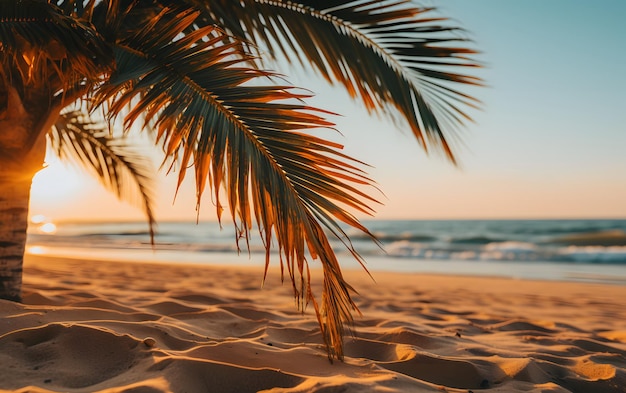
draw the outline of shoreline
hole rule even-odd
[[[312,306],[303,315],[295,306],[289,282],[281,285],[277,266],[271,267],[264,288],[260,289],[264,266],[225,266],[89,260],[28,256],[25,264],[23,305],[1,301],[0,362],[11,365],[0,370],[0,391],[59,392],[259,392],[465,392],[484,389],[496,392],[580,392],[623,393],[626,382],[626,286],[504,278],[373,271],[374,283],[364,271],[348,269],[344,275],[359,293],[354,298],[363,316],[355,316],[354,336],[345,336],[346,354],[345,362],[328,363]]]
[[[609,263],[604,264],[537,261],[508,261],[413,259],[380,255],[365,257],[366,266],[369,271],[378,273],[427,274],[453,276],[484,277],[538,281],[549,281],[583,283],[595,283],[613,285],[626,285],[626,265]],[[239,255],[236,250],[213,252],[203,252],[179,250],[152,250],[144,248],[134,248],[124,249],[118,248],[74,247],[32,244],[27,246],[26,251],[27,256],[54,258],[85,259],[108,261],[172,264],[179,266],[189,265],[196,266],[232,266],[263,267],[265,254],[243,252]],[[350,256],[340,254],[340,263],[344,271],[361,271],[362,267]],[[278,254],[273,254],[271,266],[278,264]]]

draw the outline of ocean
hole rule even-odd
[[[369,220],[363,222],[380,241],[382,248],[357,231],[347,230],[355,248],[365,259],[367,269],[373,273],[383,271],[496,276],[524,279],[555,280],[607,283],[626,286],[626,219],[580,220]],[[151,243],[146,222],[106,222],[54,223],[40,220],[30,225],[27,249],[27,253],[125,260],[179,263],[255,265],[262,269],[264,264],[264,250],[259,237],[253,237],[248,248],[245,241],[240,241],[241,250],[237,249],[235,230],[226,222],[221,226],[216,222],[162,222],[158,224],[154,248]],[[343,267],[349,269],[361,267],[339,241],[333,246]],[[279,264],[277,255],[272,261]]]

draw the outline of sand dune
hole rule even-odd
[[[349,279],[361,293],[356,299],[364,316],[357,317],[353,337],[346,337],[346,361],[329,363],[312,309],[301,315],[294,305],[289,285],[281,285],[277,272],[271,272],[264,288],[260,289],[262,267],[206,267],[55,259],[31,256],[26,263],[23,305],[0,300],[0,391],[37,392],[124,392],[131,393],[182,392],[470,392],[626,392],[626,286],[525,281],[505,279],[407,274],[375,273],[376,284],[361,271],[349,272]]]

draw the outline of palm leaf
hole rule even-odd
[[[90,23],[88,13],[79,17],[75,15],[66,15],[63,9],[46,1],[28,0],[0,1],[0,51],[5,52],[2,58],[4,62],[9,62],[11,67],[18,73],[11,78],[21,77],[21,84],[47,83],[58,78],[63,85],[72,85],[85,78],[96,80],[111,63],[113,59],[108,46]]]
[[[157,139],[168,157],[180,165],[179,185],[190,166],[194,167],[199,205],[201,196],[208,184],[214,196],[218,215],[224,210],[219,191],[223,189],[239,237],[248,240],[255,220],[267,250],[266,273],[272,239],[276,238],[282,267],[286,267],[293,286],[295,296],[303,307],[313,302],[330,356],[342,357],[343,324],[352,322],[352,311],[357,310],[350,294],[352,289],[344,280],[336,257],[323,227],[343,242],[358,260],[362,261],[338,223],[343,222],[368,234],[367,230],[346,208],[371,213],[365,201],[374,202],[359,188],[372,184],[359,167],[360,163],[342,154],[339,145],[311,134],[313,128],[333,126],[321,116],[329,113],[301,104],[306,95],[288,86],[263,85],[273,74],[245,66],[252,60],[215,27],[194,28],[197,12],[181,12],[172,17],[171,12],[166,10],[142,30],[119,41],[115,51],[117,70],[101,88],[95,104],[107,105],[114,117],[131,108],[125,116],[125,127],[130,128],[139,118],[154,125]],[[312,290],[308,263],[318,259],[324,271],[322,301],[318,303]]]
[[[186,0],[190,4],[204,10],[203,19],[206,23],[217,23],[233,35],[253,43],[249,48],[260,48],[259,53],[275,58],[279,56],[312,68],[332,83],[340,83],[353,98],[359,98],[368,110],[391,115],[398,113],[405,118],[414,134],[426,151],[432,147],[439,148],[454,162],[454,155],[448,139],[466,121],[471,120],[466,108],[477,106],[478,101],[456,89],[460,85],[481,85],[481,79],[458,72],[463,68],[480,66],[470,57],[477,52],[467,47],[460,29],[447,25],[442,18],[429,16],[432,9],[419,7],[406,0],[373,1],[369,0],[307,0],[285,1],[249,0],[236,1],[220,0],[208,2]]]
[[[95,174],[103,185],[114,192],[119,198],[141,206],[148,220],[151,240],[154,244],[154,236],[156,224],[153,207],[152,188],[152,175],[149,160],[142,156],[131,151],[123,137],[114,136],[101,125],[94,122],[88,115],[78,111],[70,111],[61,114],[49,134],[51,146],[59,158],[71,160]]]

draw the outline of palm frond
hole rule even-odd
[[[262,85],[275,75],[247,66],[251,58],[214,26],[194,29],[197,13],[184,11],[173,17],[168,9],[142,30],[118,42],[116,53],[117,68],[108,82],[102,86],[96,104],[108,105],[114,117],[123,113],[125,108],[131,107],[125,118],[126,129],[145,116],[145,121],[155,125],[157,139],[168,157],[180,164],[179,185],[190,166],[194,167],[198,201],[208,185],[214,195],[218,216],[223,211],[219,190],[224,189],[229,209],[239,237],[248,240],[255,220],[267,250],[266,269],[270,262],[269,251],[273,238],[277,239],[282,268],[286,266],[297,299],[303,307],[311,301],[314,305],[330,356],[342,357],[344,323],[350,323],[355,306],[350,294],[352,289],[345,281],[324,227],[343,242],[358,260],[363,262],[338,223],[343,222],[374,237],[347,209],[370,213],[367,203],[376,202],[359,188],[372,184],[360,168],[361,164],[341,153],[339,144],[312,135],[312,129],[333,127],[323,116],[329,113],[301,104],[307,96],[288,86]],[[324,272],[322,301],[318,303],[312,290],[308,263],[318,259]]]
[[[69,111],[61,114],[48,135],[52,148],[61,159],[70,159],[82,167],[95,174],[102,184],[116,194],[118,198],[141,206],[148,220],[151,241],[154,242],[156,223],[154,212],[152,192],[152,181],[153,173],[148,159],[132,151],[122,137],[114,136],[100,124],[95,122],[85,113],[78,111]]]
[[[77,83],[82,79],[96,80],[108,66],[112,64],[113,57],[108,46],[89,22],[87,13],[81,17],[65,14],[63,9],[46,1],[28,0],[0,1],[0,51],[4,52],[2,58],[4,62],[17,72],[12,78],[21,78],[21,85],[46,83],[50,78],[59,78],[64,85]]]
[[[244,0],[240,1],[220,0],[206,2],[186,0],[191,4],[204,10],[204,23],[217,23],[232,34],[252,43],[249,48],[258,48],[263,57],[282,57],[312,68],[332,83],[340,83],[353,98],[359,98],[368,110],[390,115],[399,114],[406,119],[413,133],[426,151],[432,147],[440,149],[454,162],[454,154],[448,141],[464,122],[472,120],[466,109],[478,107],[479,101],[457,89],[461,85],[481,85],[480,79],[461,72],[460,70],[480,66],[472,57],[477,52],[467,46],[467,40],[461,36],[461,29],[448,25],[445,19],[431,15],[432,9],[419,7],[407,0],[386,0],[382,1],[360,0],[302,0],[290,1]]]

